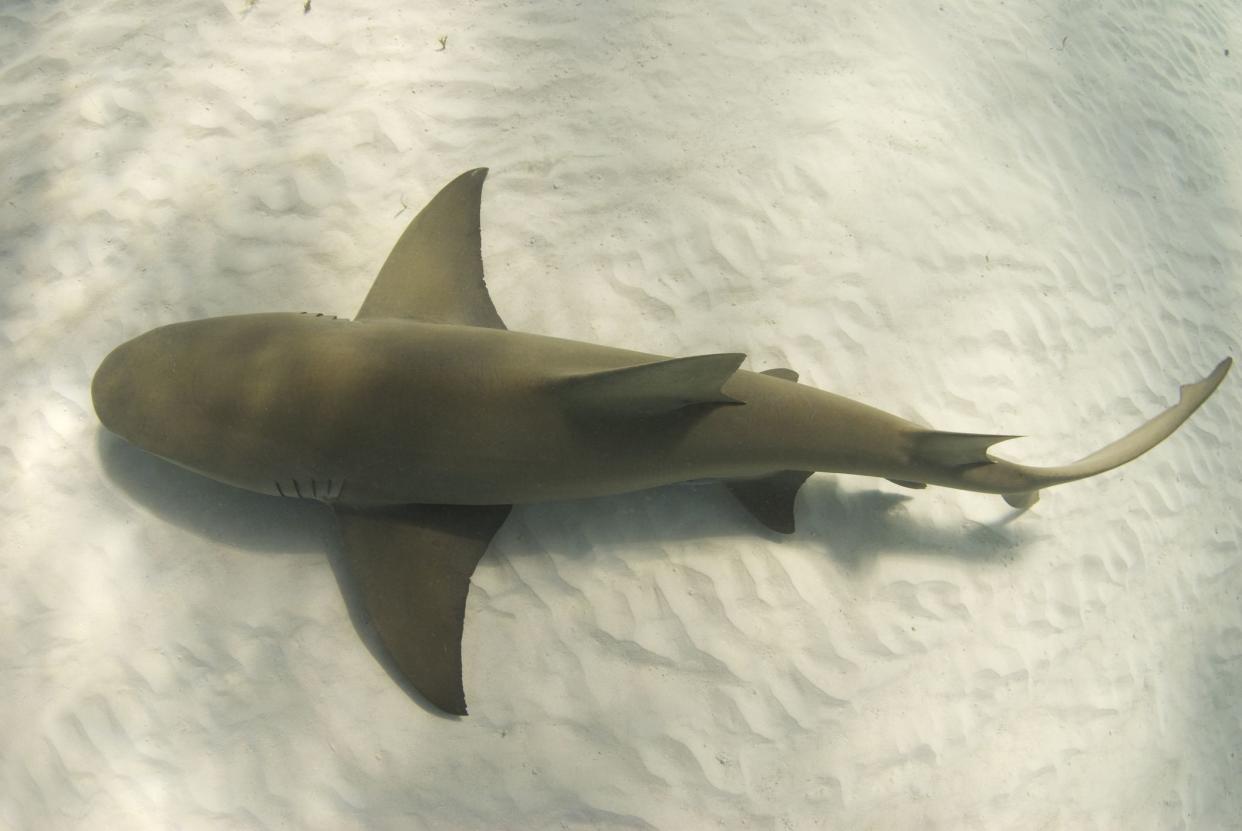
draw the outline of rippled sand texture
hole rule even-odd
[[[1066,462],[1127,431],[1241,345],[1242,6],[1231,2],[792,4],[498,2],[444,3],[302,0],[138,3],[39,0],[0,8],[0,497],[0,826],[8,828],[553,828],[1216,829],[1235,825],[1242,806],[1242,578],[1238,372],[1179,434],[1136,464],[1053,492],[1016,522],[999,499],[822,475],[802,492],[796,537],[764,534],[716,488],[700,487],[517,510],[477,572],[467,614],[463,662],[473,715],[460,723],[433,715],[396,687],[366,647],[337,588],[335,529],[322,508],[242,494],[180,472],[101,435],[88,401],[88,378],[108,348],[155,325],[198,316],[276,309],[352,314],[412,210],[458,171],[489,164],[483,248],[497,307],[513,328],[675,354],[746,350],[752,367],[793,366],[807,381],[947,429],[1031,434],[1008,452],[1023,461]]]

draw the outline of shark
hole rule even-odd
[[[993,446],[1016,436],[939,431],[802,382],[792,369],[745,370],[737,352],[672,357],[508,330],[488,294],[481,255],[480,206],[487,169],[479,167],[452,180],[415,216],[396,243],[353,319],[321,313],[261,313],[216,317],[161,326],[118,346],[99,364],[90,389],[101,425],[137,447],[217,481],[266,495],[318,501],[330,507],[338,521],[346,565],[370,622],[397,670],[431,705],[449,715],[466,715],[460,646],[471,574],[515,505],[618,494],[688,481],[720,480],[760,524],[777,533],[794,533],[794,497],[814,472],[865,475],[920,489],[931,485],[1000,495],[1017,509],[1030,508],[1043,489],[1103,473],[1143,454],[1174,432],[1218,387],[1232,364],[1226,357],[1202,380],[1181,386],[1178,403],[1095,453],[1060,467],[1031,467],[995,456]]]

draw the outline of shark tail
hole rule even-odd
[[[1218,364],[1209,375],[1197,382],[1181,385],[1178,402],[1130,433],[1095,452],[1067,465],[1046,467],[1025,466],[999,459],[990,459],[1030,485],[1029,487],[1004,493],[1004,499],[1012,506],[1022,509],[1029,508],[1038,501],[1040,488],[1075,481],[1102,473],[1124,464],[1147,452],[1173,433],[1207,400],[1220,384],[1232,366],[1232,358],[1227,357]]]
[[[1046,467],[1027,466],[993,456],[989,450],[992,446],[1016,436],[952,433],[928,431],[913,436],[912,458],[940,469],[953,471],[952,480],[941,483],[967,489],[1001,494],[1010,506],[1027,509],[1038,501],[1040,488],[1074,481],[1102,473],[1126,463],[1145,453],[1170,435],[1206,401],[1222,381],[1232,365],[1232,358],[1226,358],[1219,363],[1209,375],[1198,382],[1182,385],[1178,402],[1130,433],[1089,455],[1067,465]],[[896,481],[904,486],[917,487],[919,482]]]

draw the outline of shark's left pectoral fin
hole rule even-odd
[[[632,416],[659,415],[693,405],[712,404],[738,404],[742,402],[724,393],[722,388],[738,369],[745,356],[739,353],[721,353],[665,360],[567,377],[554,382],[555,393],[562,397],[569,409],[580,414],[627,417]]]
[[[345,554],[353,580],[382,643],[399,670],[428,701],[448,714],[467,714],[462,680],[461,645],[466,600],[473,570],[509,513],[510,506],[466,506],[412,505],[374,509],[354,508],[338,504],[334,507],[344,543]]]
[[[500,329],[506,328],[497,312],[486,287],[481,256],[480,216],[481,191],[487,172],[486,168],[477,168],[461,175],[444,187],[412,220],[384,263],[358,313],[357,318],[397,317],[432,323],[459,324]]]

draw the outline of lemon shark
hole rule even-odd
[[[936,431],[870,406],[802,384],[791,369],[744,370],[740,353],[669,357],[507,330],[486,291],[480,248],[480,200],[486,169],[468,171],[443,188],[410,223],[385,262],[354,320],[308,313],[270,313],[220,317],[161,326],[119,346],[105,358],[91,382],[93,403],[102,425],[135,445],[212,479],[260,493],[325,502],[338,518],[347,562],[369,617],[397,668],[430,703],[449,714],[466,714],[460,648],[470,575],[513,505],[614,494],[692,480],[720,479],[763,526],[783,534],[794,531],[794,496],[813,471],[880,476],[913,489],[933,485],[1002,495],[1014,507],[1030,507],[1041,489],[1101,473],[1141,455],[1173,432],[1217,388],[1231,365],[1227,357],[1202,381],[1182,386],[1179,402],[1133,432],[1079,461],[1060,467],[1031,467],[992,456],[991,446],[1013,436]]]

